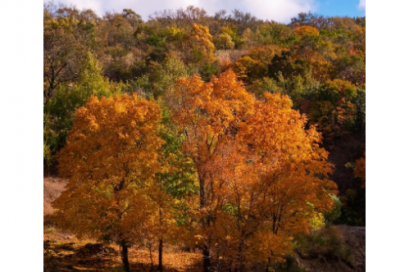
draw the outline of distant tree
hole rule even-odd
[[[49,13],[45,11],[44,16],[44,85],[44,105],[52,97],[57,86],[61,83],[74,80],[77,78],[79,71],[79,54],[81,45],[76,40],[74,36],[72,27],[77,25],[78,21],[74,18],[61,18],[57,19],[52,17]]]
[[[318,125],[318,130],[322,132],[324,136],[329,138],[341,135],[342,134],[347,131],[351,131],[355,124],[357,111],[354,102],[358,95],[357,88],[349,82],[336,79],[334,80],[325,82],[314,96],[309,116],[311,123]]]
[[[319,31],[315,27],[309,26],[299,26],[294,29],[294,33],[301,36],[308,35],[319,35]]]
[[[265,25],[261,25],[258,29],[257,34],[257,38],[259,42],[266,45],[269,44],[273,44],[281,46],[289,46],[293,44],[296,40],[294,32],[286,25],[274,22],[270,22]]]
[[[239,78],[248,82],[267,76],[269,66],[275,55],[279,55],[282,53],[283,49],[275,45],[266,45],[268,46],[255,47],[236,61],[233,66],[233,70],[235,71]]]
[[[210,33],[208,28],[204,26],[196,24],[193,24],[191,31],[187,33],[184,39],[184,48],[186,56],[187,61],[196,64],[200,64],[200,65],[214,62],[215,60],[214,53],[213,55],[215,49],[214,45],[212,41],[212,37]]]
[[[222,33],[214,37],[214,43],[217,49],[224,49],[222,50],[233,49],[235,45],[235,44],[232,40],[231,36],[229,34],[225,33]]]
[[[161,63],[151,61],[148,66],[148,73],[132,81],[131,82],[135,90],[143,90],[147,96],[151,96],[157,99],[158,98],[166,93],[168,89],[172,87],[177,79],[181,77],[187,77],[188,73],[187,68],[183,62],[177,54],[169,53]]]
[[[234,44],[235,48],[241,48],[244,44],[245,41],[244,40],[238,33],[237,27],[232,26],[230,27],[226,26],[221,29],[222,34],[228,34],[231,38]]]
[[[46,157],[47,164],[51,162],[53,155],[61,149],[66,143],[68,133],[72,126],[73,121],[75,117],[76,110],[84,105],[93,94],[100,98],[104,96],[108,97],[114,94],[121,94],[125,86],[120,83],[110,83],[108,79],[104,76],[101,68],[97,60],[91,53],[87,53],[86,58],[82,61],[82,65],[76,83],[65,84],[59,85],[52,96],[44,107],[44,144],[47,146]]]

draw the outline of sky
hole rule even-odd
[[[111,0],[58,0],[58,2],[68,5],[73,5],[80,9],[93,9],[98,15],[102,15],[106,12],[121,12],[125,8],[129,8],[141,15],[144,20],[147,20],[150,15],[157,11],[162,11],[168,9],[175,10],[179,8],[185,8],[190,5],[203,8],[206,10],[209,15],[214,15],[214,13],[224,9],[228,12],[237,9],[244,12],[248,12],[260,19],[267,20],[265,19],[286,23],[290,22],[290,18],[295,17],[301,12],[313,12],[326,16],[347,16],[352,17],[365,16],[365,0]]]

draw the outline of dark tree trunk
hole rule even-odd
[[[159,240],[159,261],[158,270],[162,272],[163,270],[163,237],[161,236]],[[163,224],[163,221],[162,212],[161,208],[159,208],[159,216],[160,226],[164,225]]]
[[[209,272],[209,271],[211,264],[209,246],[205,244],[202,251],[203,255],[203,271],[205,272]],[[204,208],[206,205],[206,200],[204,184],[205,185],[204,177],[199,177],[200,201],[200,209]],[[209,223],[208,222],[207,218],[203,218],[202,221],[202,225],[203,229],[205,229]]]
[[[210,272],[211,263],[210,258],[210,254],[208,245],[204,245],[203,250],[203,264],[204,272]]]
[[[239,243],[238,256],[237,254],[238,262],[237,266],[234,271],[239,272],[243,272],[245,267],[244,264],[243,254],[242,254],[244,243],[244,238],[241,238]],[[242,231],[242,236],[244,235]]]
[[[124,240],[121,244],[122,248],[121,256],[123,264],[124,270],[126,272],[130,272],[130,267],[128,255],[128,247],[125,241]]]
[[[160,239],[159,242],[159,261],[158,270],[162,272],[163,270],[163,239]]]
[[[269,268],[271,267],[271,258],[270,256],[268,259],[267,267],[266,265],[266,270],[264,271],[269,272]],[[271,251],[271,256],[273,255],[273,251]]]

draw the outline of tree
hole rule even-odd
[[[114,94],[120,94],[124,88],[124,84],[111,82],[105,77],[103,77],[103,71],[95,57],[89,51],[82,63],[79,74],[77,77],[77,83],[62,84],[57,87],[53,96],[49,99],[44,107],[44,141],[47,148],[47,166],[52,161],[51,157],[65,145],[68,132],[71,128],[75,115],[76,110],[84,105],[89,99],[91,95],[95,95],[100,98],[102,96],[108,97]]]
[[[261,78],[267,75],[268,71],[268,67],[271,63],[275,55],[281,55],[283,49],[277,46],[273,45],[266,45],[268,46],[257,47],[253,48],[247,53],[235,62],[233,69],[237,74],[240,79],[244,80],[249,83],[253,81]]]
[[[158,128],[161,117],[160,107],[156,103],[125,95],[111,98],[104,97],[100,100],[93,95],[87,104],[78,110],[66,146],[59,154],[59,172],[60,176],[68,179],[68,184],[66,189],[54,203],[55,212],[54,219],[61,228],[72,231],[79,236],[86,235],[100,240],[117,242],[121,247],[121,256],[125,271],[129,271],[128,247],[139,239],[148,222],[157,211],[157,207],[149,197],[154,185],[155,176],[160,166],[160,157],[159,150],[164,142],[158,135]]]
[[[208,83],[204,83],[196,76],[180,80],[172,93],[175,103],[171,103],[175,122],[185,136],[185,141],[182,147],[185,153],[192,158],[198,177],[200,188],[200,204],[198,215],[201,225],[196,238],[203,247],[204,271],[208,271],[214,259],[218,260],[217,269],[231,269],[242,272],[248,264],[255,261],[270,265],[273,261],[284,262],[283,256],[291,250],[290,240],[293,235],[299,232],[307,232],[315,215],[330,210],[333,206],[331,195],[335,193],[336,185],[327,178],[332,166],[327,160],[327,152],[319,147],[321,136],[313,127],[308,130],[304,130],[307,120],[296,111],[291,109],[292,103],[288,97],[266,93],[264,97],[265,101],[256,101],[245,89],[230,69]],[[210,248],[214,248],[215,256],[210,255]],[[257,241],[258,247],[252,246]]]
[[[357,119],[357,111],[354,104],[356,99],[360,92],[357,92],[357,88],[349,82],[337,79],[333,80],[330,80],[326,82],[321,86],[316,94],[314,94],[313,101],[310,111],[309,117],[312,124],[318,124],[318,129],[323,133],[325,137],[333,137],[338,136],[354,128],[355,122]]]
[[[319,31],[315,28],[311,26],[300,26],[296,28],[295,27],[294,32],[298,35],[302,36],[309,35],[319,35]]]
[[[332,169],[332,165],[327,162],[328,153],[318,146],[321,142],[321,134],[316,131],[315,127],[305,130],[307,119],[297,111],[291,109],[292,103],[288,97],[277,94],[264,93],[264,101],[260,101],[255,104],[254,113],[249,115],[246,121],[241,124],[238,134],[238,139],[243,142],[242,146],[248,152],[247,163],[241,166],[236,172],[246,173],[236,181],[235,197],[231,203],[237,212],[235,219],[239,238],[236,251],[239,256],[239,271],[243,271],[243,265],[246,256],[256,261],[266,260],[267,267],[273,260],[283,262],[283,257],[291,247],[290,242],[292,235],[299,232],[307,232],[310,227],[310,220],[315,214],[330,210],[333,206],[331,195],[336,193],[336,184],[327,178]],[[259,247],[251,246],[255,241],[259,243]]]
[[[214,62],[215,58],[213,54],[215,48],[212,41],[212,37],[210,33],[208,27],[196,24],[193,24],[191,31],[187,33],[184,39],[184,49],[186,53],[188,62],[192,62],[196,64],[208,64]]]
[[[43,53],[44,61],[44,105],[52,97],[55,89],[60,83],[76,79],[78,73],[77,68],[79,65],[79,49],[80,45],[76,40],[73,34],[73,28],[78,23],[75,17],[54,19],[50,13],[45,11],[44,16],[44,55]]]
[[[296,38],[292,30],[287,26],[286,25],[274,22],[269,22],[269,23],[265,25],[261,25],[258,30],[257,37],[257,38],[261,40],[262,44],[273,44],[281,46],[287,46],[293,44],[296,40]]]
[[[235,44],[232,40],[231,36],[227,33],[221,33],[214,38],[214,43],[218,50],[219,49],[226,50],[233,49],[235,45]]]
[[[198,177],[200,193],[199,213],[201,226],[198,234],[203,251],[204,272],[209,271],[211,264],[210,250],[213,233],[211,228],[215,214],[216,189],[218,181],[213,179],[215,167],[210,167],[215,158],[219,154],[218,150],[225,150],[220,146],[225,146],[236,135],[238,127],[247,112],[252,110],[254,99],[243,87],[243,83],[239,82],[233,71],[229,70],[221,74],[219,78],[213,77],[209,83],[204,83],[199,76],[193,76],[188,79],[179,79],[176,87],[171,90],[168,103],[173,115],[173,120],[185,137],[182,146],[183,152],[192,159]]]
[[[285,262],[284,256],[292,250],[291,240],[295,234],[309,232],[315,217],[331,210],[334,206],[332,195],[336,194],[336,184],[327,178],[333,166],[327,162],[327,152],[318,146],[321,142],[321,135],[313,128],[305,130],[306,118],[291,108],[292,104],[288,96],[266,93],[263,101],[255,102],[253,110],[247,112],[237,128],[235,136],[226,141],[215,146],[213,153],[204,168],[210,171],[206,188],[210,196],[207,202],[207,215],[210,222],[207,226],[208,235],[205,240],[209,240],[213,246],[217,256],[217,271],[250,271],[250,266],[256,263],[271,267],[274,262]]]
[[[131,82],[134,87],[144,90],[148,95],[153,97],[157,99],[159,97],[163,95],[167,90],[173,86],[177,78],[182,77],[187,77],[187,69],[186,67],[177,54],[173,54],[171,53],[166,56],[164,60],[161,64],[157,62],[150,62],[148,66],[148,73]]]
[[[81,12],[74,8],[67,8],[59,5],[55,12],[51,10],[57,8],[51,3],[45,5],[44,16],[44,105],[52,97],[57,86],[63,83],[76,80],[79,74],[81,65],[81,60],[84,59],[85,52],[94,48],[98,45],[95,36],[95,28],[98,17],[90,10],[86,10]]]
[[[165,242],[176,242],[176,236],[181,236],[180,233],[185,232],[184,227],[186,226],[189,219],[186,213],[188,206],[193,199],[193,195],[198,194],[198,187],[195,183],[195,179],[193,163],[180,149],[181,138],[176,128],[171,119],[171,115],[167,108],[163,108],[162,113],[162,129],[159,136],[165,141],[162,147],[163,156],[161,158],[162,169],[157,173],[155,186],[151,193],[151,197],[158,207],[158,220],[155,224],[155,232],[152,233],[156,237],[158,244],[159,259],[158,270],[163,272],[163,246]]]

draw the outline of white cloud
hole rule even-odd
[[[301,12],[307,12],[315,10],[315,4],[313,0],[278,0],[280,1],[272,0],[245,0],[243,1],[249,12],[261,19],[272,19],[276,21],[285,22],[289,21],[293,17],[297,16]]]
[[[359,3],[358,8],[361,9],[365,9],[366,5],[366,0],[360,0]]]
[[[140,14],[145,21],[151,14],[157,11],[161,11],[167,9],[175,10],[179,8],[185,8],[190,5],[205,9],[209,15],[213,15],[214,13],[223,9],[229,12],[235,9],[245,12],[249,12],[253,15],[263,20],[267,19],[282,22],[287,22],[301,12],[316,11],[316,4],[314,0],[226,0],[151,0],[116,0],[112,1],[108,0],[60,0],[60,2],[67,5],[72,4],[81,9],[92,9],[98,14],[103,14],[108,11],[120,12],[125,8],[129,8]]]

